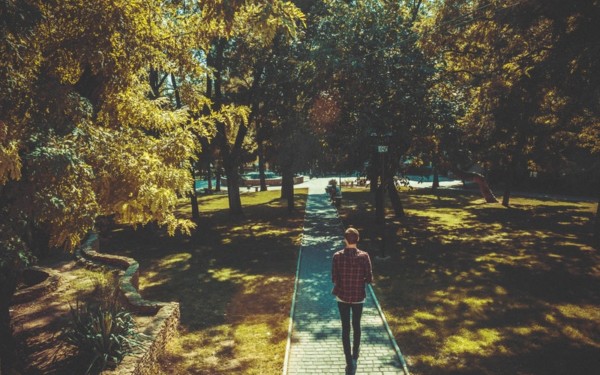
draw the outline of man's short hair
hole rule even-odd
[[[359,231],[352,227],[349,227],[345,232],[344,236],[346,240],[349,244],[355,244],[358,242],[359,238]]]

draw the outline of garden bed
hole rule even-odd
[[[93,234],[78,252],[87,254],[85,262],[66,261],[51,268],[36,267],[26,271],[22,283],[25,287],[17,292],[11,310],[11,316],[16,338],[20,348],[21,368],[24,373],[60,374],[69,373],[76,374],[84,372],[88,365],[77,354],[76,350],[63,339],[61,332],[68,324],[71,306],[75,306],[77,300],[85,300],[98,291],[98,279],[112,278],[111,273],[101,267],[108,264],[121,270],[119,283],[124,299],[132,312],[136,326],[141,336],[141,346],[137,348],[136,353],[125,357],[119,366],[115,369],[104,371],[105,374],[118,375],[135,375],[156,374],[158,358],[162,353],[167,343],[175,334],[179,321],[179,305],[175,303],[159,303],[144,300],[137,292],[136,286],[131,284],[131,280],[137,280],[137,263],[131,259],[96,252],[98,240]]]

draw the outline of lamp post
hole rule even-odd
[[[385,155],[389,148],[385,145],[377,145],[377,151],[380,157],[379,164],[379,182],[377,192],[377,203],[376,201],[377,209],[377,215],[376,219],[379,224],[384,224],[385,218]]]
[[[370,133],[372,145],[376,147],[376,150],[379,155],[380,183],[376,191],[376,221],[380,226],[381,234],[380,255],[375,258],[382,261],[390,258],[386,256],[387,234],[387,230],[385,210],[386,172],[386,155],[389,150],[389,145],[392,134],[391,132],[380,133],[376,131]],[[372,180],[372,186],[375,186]]]
[[[385,208],[385,194],[386,190],[385,175],[385,156],[388,151],[388,145],[378,145],[377,150],[380,156],[381,179],[379,187],[379,198],[380,200],[379,205],[380,211],[378,220],[381,224],[381,228],[382,232],[381,237],[381,255],[375,258],[382,260],[386,260],[390,257],[386,255],[386,241],[387,237]]]

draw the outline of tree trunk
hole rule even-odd
[[[207,172],[208,186],[209,192],[212,191],[212,170],[211,166],[212,156],[210,156],[212,149],[212,142],[206,140],[206,149],[208,152],[209,156],[207,159]],[[212,95],[213,81],[210,73],[206,73],[206,97],[211,99]],[[220,177],[219,168],[215,165],[215,172],[216,184],[215,191],[220,191]],[[207,65],[210,66],[213,64],[212,58],[210,52],[207,55]],[[210,108],[206,103],[203,109],[203,114],[210,114]]]
[[[505,189],[503,196],[502,205],[506,207],[510,206],[509,205],[511,191],[513,179],[513,173],[514,173],[512,164],[507,167],[507,171],[505,183],[506,184]]]
[[[411,15],[410,25],[413,25],[417,19],[419,14],[419,11],[421,7],[423,0],[415,0],[412,5],[412,9],[410,10],[412,14]]]
[[[192,190],[190,194],[190,201],[192,208],[192,220],[197,221],[200,219],[199,212],[198,202],[196,193],[195,178],[194,164],[192,160],[191,164],[192,166]],[[182,103],[175,75],[172,73],[170,74],[172,86],[174,90],[175,95],[176,107],[178,109],[182,108]]]
[[[190,194],[191,203],[192,211],[192,220],[197,221],[200,219],[198,201],[196,192],[195,179],[194,173],[192,172],[193,179],[192,187],[192,191]]]
[[[384,185],[380,183],[377,187],[375,197],[375,210],[376,222],[379,224],[383,224],[385,220],[385,198]]]
[[[281,182],[280,199],[288,199],[288,194],[289,190],[287,186],[288,181],[287,179],[287,175],[288,173],[285,168],[282,168],[281,174],[282,180]]]
[[[369,171],[368,174],[367,178],[369,179],[370,183],[370,191],[372,194],[376,194],[378,189],[378,179],[379,175],[374,171]]]
[[[226,162],[224,162],[225,171],[227,179],[227,187],[229,206],[231,215],[243,215],[240,192],[239,157],[239,148],[234,150],[230,151],[230,155],[226,156]]]
[[[17,275],[16,267],[2,267],[0,278],[0,373],[8,374],[10,369],[14,366],[16,355],[15,351],[16,347],[11,325],[10,312],[10,306],[12,297],[16,291],[17,279]]]
[[[374,195],[375,201],[375,218],[377,223],[383,223],[385,215],[384,208],[384,199],[383,184],[380,184],[379,178],[382,165],[377,153],[374,153],[371,160],[371,165],[367,172],[367,176],[370,182],[370,192]]]
[[[178,109],[182,108],[182,103],[179,91],[174,74],[172,72],[171,77],[171,79],[175,95],[176,107]]]
[[[434,164],[433,169],[433,178],[432,189],[435,189],[439,188],[439,174],[436,166]]]
[[[294,210],[294,188],[293,179],[294,175],[291,166],[289,166],[282,169],[282,190],[281,197],[287,200],[288,211],[291,212]]]
[[[395,213],[395,218],[400,218],[405,216],[405,214],[401,200],[397,190],[395,186],[393,178],[388,178],[386,182],[389,198]]]
[[[267,187],[265,175],[265,169],[264,150],[264,146],[262,141],[259,141],[258,146],[258,163],[260,179],[260,191],[267,191]]]
[[[479,187],[480,192],[487,203],[496,203],[499,202],[489,187],[485,178],[485,177],[480,174],[472,172],[467,172],[457,169],[453,169],[452,172],[460,179],[464,181],[471,181],[477,183]]]
[[[220,167],[217,167],[215,171],[215,190],[216,192],[220,192],[221,190],[221,171]]]
[[[229,207],[229,211],[231,215],[243,215],[240,193],[240,184],[239,167],[237,162],[234,156],[230,156],[224,164],[225,172],[227,179],[227,187]]]
[[[211,162],[210,158],[207,162],[207,176],[206,174],[207,180],[207,188],[209,192],[212,191],[212,173]]]
[[[379,177],[378,177],[371,181],[371,191],[373,191],[373,186],[375,186],[375,222],[382,225],[385,220],[385,192],[384,185],[379,182]]]
[[[242,142],[248,129],[241,123],[233,146],[230,147],[226,129],[223,123],[217,123],[218,137],[221,144],[221,152],[223,156],[223,165],[227,179],[227,187],[229,207],[229,211],[231,215],[243,215],[240,193],[239,189],[240,185],[239,180],[239,154]],[[222,38],[216,42],[215,59],[215,69],[213,87],[216,107],[220,109],[223,104],[223,94],[222,90],[223,56],[225,46],[227,41]]]
[[[152,99],[157,99],[161,96],[161,92],[160,89],[163,84],[168,76],[170,76],[168,74],[164,74],[161,79],[160,77],[159,79],[159,71],[153,68],[151,68],[149,72],[149,81],[152,93],[151,96]]]
[[[594,229],[593,228],[594,234],[594,247],[598,250],[600,250],[600,197],[599,199],[595,218]]]

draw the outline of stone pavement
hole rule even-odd
[[[292,307],[291,333],[286,354],[283,375],[304,374],[344,374],[345,364],[341,339],[341,325],[336,301],[331,293],[332,288],[331,275],[331,261],[333,253],[343,247],[343,228],[336,209],[330,204],[325,192],[325,187],[329,179],[311,180],[306,208],[303,239],[299,260],[295,292]],[[386,375],[391,374],[409,374],[405,362],[400,351],[391,335],[373,291],[369,286],[362,318],[362,335],[360,356],[356,374]]]

